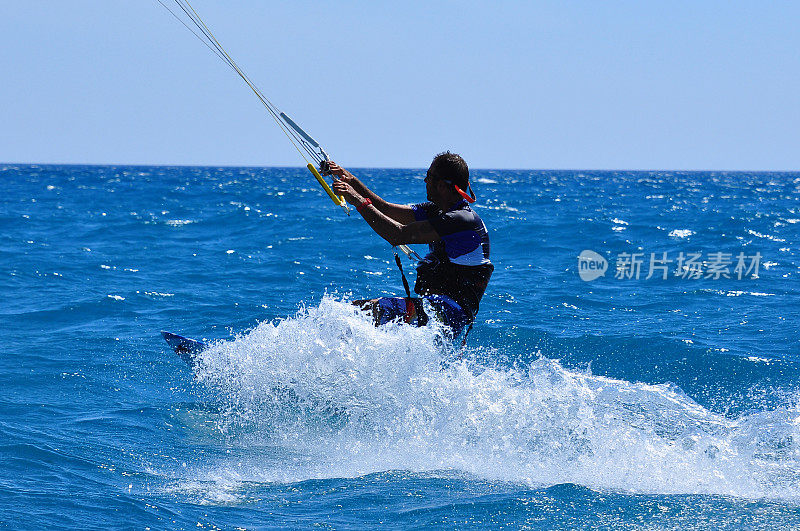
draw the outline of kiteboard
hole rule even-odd
[[[167,343],[184,362],[194,367],[196,355],[209,346],[208,344],[202,341],[189,338],[165,331],[161,331],[161,333]]]

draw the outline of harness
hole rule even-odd
[[[396,263],[400,272],[405,292],[406,292],[404,322],[411,323],[416,316],[416,322],[417,326],[423,326],[427,324],[429,320],[422,306],[421,298],[415,298],[411,296],[409,284],[403,268],[401,259],[395,248],[393,248]],[[463,338],[461,345],[462,349],[466,345],[467,337],[472,328],[475,321],[475,317],[472,313],[462,307],[462,310],[469,316],[469,324]]]

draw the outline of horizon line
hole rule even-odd
[[[305,165],[280,165],[222,164],[138,163],[87,163],[65,162],[0,162],[0,166],[78,166],[101,167],[133,167],[198,168],[237,168],[260,169],[305,169]],[[627,168],[534,168],[512,167],[504,168],[470,167],[469,170],[480,171],[535,171],[539,172],[554,171],[574,171],[641,172],[683,172],[692,173],[713,172],[736,173],[800,173],[800,170],[773,169],[769,170],[759,169],[703,169]],[[386,170],[425,170],[425,167],[367,166],[347,166],[352,169],[361,170],[381,169]]]

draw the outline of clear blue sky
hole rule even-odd
[[[800,170],[800,2],[678,1],[384,2],[228,1],[192,0],[193,4],[236,60],[271,100],[315,136],[339,163],[353,167],[425,167],[436,152],[449,149],[459,152],[476,168],[697,169]],[[299,166],[301,160],[245,85],[154,0],[5,0],[0,3],[0,162],[181,164]]]

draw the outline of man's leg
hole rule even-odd
[[[412,323],[418,326],[423,326],[428,323],[428,318],[422,307],[420,299],[408,299],[401,297],[382,297],[375,299],[366,299],[353,301],[352,303],[368,313],[372,316],[375,326],[380,326],[398,318],[407,323]]]
[[[356,300],[350,303],[359,307],[370,315],[372,316],[375,326],[380,325],[381,309],[377,299],[362,299],[360,300]]]

